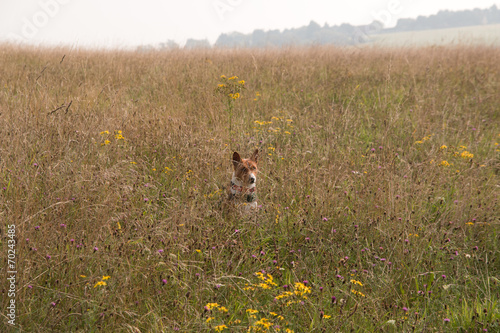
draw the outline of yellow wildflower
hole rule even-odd
[[[260,320],[254,323],[254,326],[260,325],[264,327],[267,331],[273,324],[269,319],[265,318],[261,318]]]
[[[462,158],[471,159],[475,156],[474,155],[470,153],[469,152],[464,150],[460,155]]]
[[[102,281],[103,279],[103,281],[108,279],[112,276],[103,276]]]
[[[442,149],[446,149],[449,148],[445,145],[443,145],[439,148]]]
[[[216,332],[220,332],[225,329],[228,328],[226,325],[222,324],[222,325],[215,326],[214,329]]]
[[[216,318],[214,317],[209,317],[206,319],[206,323],[208,323],[212,320]]]
[[[219,304],[217,303],[207,303],[205,307],[208,310],[212,310],[214,308],[218,308],[219,306]]]
[[[443,160],[440,164],[441,166],[445,166],[446,167],[450,166],[450,163],[445,160]]]
[[[357,281],[353,279],[351,279],[350,282],[354,284],[359,284],[357,285],[363,286],[363,284],[359,281]]]
[[[106,282],[102,281],[97,282],[94,286],[95,289],[97,286],[105,286],[107,285]]]

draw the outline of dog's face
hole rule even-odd
[[[242,184],[247,187],[252,184],[256,184],[256,177],[258,170],[257,166],[258,154],[258,150],[257,148],[249,159],[241,159],[240,155],[236,152],[234,152],[233,157],[233,164],[235,177],[244,183]]]

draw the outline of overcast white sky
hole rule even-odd
[[[386,26],[394,26],[398,19],[434,14],[441,10],[459,10],[477,8],[488,8],[495,4],[500,8],[500,0],[359,0],[343,1],[319,0],[174,0],[0,0],[0,41],[20,41],[31,44],[67,45],[77,47],[133,47],[138,45],[151,44],[156,45],[171,39],[182,45],[189,38],[208,39],[212,44],[221,33],[237,31],[250,34],[254,29],[283,29],[304,26],[313,20],[320,24],[337,25],[343,23],[350,23],[354,25],[367,24],[376,19],[384,22]]]

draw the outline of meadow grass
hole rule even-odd
[[[500,50],[486,47],[434,47],[415,49],[355,49],[321,48],[274,50],[220,50],[137,53],[34,49],[0,46],[0,194],[2,272],[7,272],[8,225],[15,225],[17,238],[17,326],[7,325],[8,284],[2,273],[0,306],[2,332],[339,332],[475,332],[500,330],[499,211],[498,207]],[[234,150],[246,157],[259,147],[258,203],[261,209],[249,215],[225,206]],[[218,85],[234,75],[243,87],[236,99]]]

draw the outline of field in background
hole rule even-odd
[[[456,48],[465,45],[474,45],[496,47],[500,47],[500,24],[491,24],[493,25],[471,26],[457,28],[441,29],[381,34],[373,35],[368,45],[372,47],[374,46],[383,47],[428,47],[433,45],[446,46],[454,45]]]
[[[0,175],[1,259],[1,332],[154,332],[293,332],[499,331],[500,327],[499,299],[500,283],[498,184],[500,130],[499,126],[500,50],[486,47],[439,47],[403,50],[314,48],[277,51],[199,51],[144,54],[31,49],[0,47]],[[234,149],[247,157],[255,147],[260,148],[258,198],[261,210],[248,216],[224,207]],[[17,235],[17,327],[7,326],[7,226],[15,224]],[[216,91],[223,75],[245,86],[239,99],[231,99]],[[232,105],[231,132],[228,105]]]

